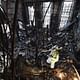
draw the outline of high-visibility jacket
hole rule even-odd
[[[57,50],[53,50],[51,53],[51,57],[52,55],[51,59],[51,63],[54,63],[58,61],[59,59],[59,51]]]
[[[51,68],[54,68],[55,64],[55,63],[59,61],[59,54],[60,52],[56,49],[54,50],[52,50],[49,57],[48,56],[47,63],[50,63],[51,64]]]

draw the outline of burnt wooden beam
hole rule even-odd
[[[14,54],[15,42],[15,34],[16,26],[16,22],[18,11],[19,0],[16,0],[15,5],[15,11],[13,20],[12,27],[12,31],[11,38],[12,42],[11,47],[12,48],[11,53],[12,53],[11,58],[12,66],[11,64],[12,71],[11,79],[12,78],[11,80],[15,80],[15,70],[14,65],[15,67],[14,60]]]
[[[52,2],[56,1],[54,2],[59,1],[65,1],[63,0],[24,0],[24,2],[31,2],[29,3],[33,2],[31,3],[40,2]],[[67,0],[68,2],[70,1],[68,0]]]
[[[53,2],[55,0],[23,0],[26,2]]]

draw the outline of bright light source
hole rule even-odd
[[[7,24],[1,24],[1,26],[4,34],[5,31],[4,28],[6,29],[6,33],[9,33],[10,32],[9,25]]]
[[[78,78],[74,77],[74,80],[78,80]]]
[[[33,20],[34,14],[34,10],[33,6],[29,6],[31,7],[28,7],[29,13],[29,19],[30,21]]]
[[[61,17],[59,29],[63,28],[67,23],[69,19],[70,18],[72,13],[73,7],[74,4],[72,3],[74,3],[73,0],[67,1],[65,0],[63,4],[62,12]]]
[[[45,17],[43,27],[45,27],[46,29],[47,25],[50,25],[50,19],[52,7],[51,9],[52,5],[52,2],[51,4]],[[51,2],[44,2],[43,5],[43,16],[44,16],[48,7],[50,3]]]
[[[34,21],[33,24],[34,26],[35,24],[34,15],[34,8],[35,7],[31,6],[29,8],[28,6],[29,16],[30,24],[31,26],[31,21]]]

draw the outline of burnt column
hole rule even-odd
[[[21,1],[22,5],[22,14],[23,22],[25,26],[26,32],[27,30],[27,29],[26,25],[29,24],[29,14],[28,7],[28,3],[25,3],[24,0]]]
[[[39,43],[40,35],[39,37],[40,33],[40,29],[42,28],[42,22],[41,21],[42,17],[42,13],[41,9],[42,11],[41,7],[41,3],[36,2],[35,5],[35,14],[34,12],[35,22],[36,33],[35,37],[36,35],[36,63],[38,63],[37,59],[38,61],[38,55]]]
[[[63,0],[55,0],[57,1],[53,1],[53,12],[51,16],[50,31],[50,32],[51,38],[57,30],[58,28],[59,21],[59,17],[61,9],[62,3]]]

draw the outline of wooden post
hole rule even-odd
[[[14,62],[14,53],[15,41],[15,33],[16,25],[16,21],[18,10],[18,8],[19,0],[16,0],[15,7],[15,12],[13,20],[12,29],[12,36],[11,34],[12,43],[11,47],[12,49],[12,53],[11,57],[12,65],[11,64],[12,68],[12,79],[10,80],[15,80],[15,72],[14,65],[15,67]]]
[[[37,59],[38,61],[38,52],[39,44],[40,34],[40,30],[42,27],[42,21],[41,23],[42,14],[40,10],[41,10],[41,3],[37,3],[36,1],[35,6],[35,13],[34,14],[35,18],[35,22],[36,34],[36,59],[35,57],[36,61],[36,65],[38,63]]]

